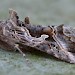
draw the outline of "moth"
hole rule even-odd
[[[24,51],[27,50],[38,50],[49,54],[61,60],[71,63],[75,63],[75,29],[71,27],[67,27],[63,24],[56,26],[50,26],[36,25],[32,25],[30,22],[29,17],[27,17],[23,20],[25,21],[20,21],[18,15],[16,11],[12,9],[10,9],[9,12],[9,19],[8,19],[4,21],[0,21],[0,48],[11,51],[18,50],[25,58],[25,54]]]

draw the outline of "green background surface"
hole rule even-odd
[[[26,16],[29,16],[30,18],[30,20],[32,24],[49,25],[59,25],[63,23],[68,26],[71,26],[75,27],[75,0],[0,0],[0,20],[5,20],[10,17],[9,16],[8,12],[9,8],[12,8],[17,11],[20,18],[20,20],[22,20],[23,21]],[[23,58],[21,54],[14,52],[8,52],[4,50],[1,50],[0,48],[0,75],[75,75],[75,64],[71,64],[64,62],[61,61],[51,57],[51,56],[38,52],[40,53],[34,53],[26,52],[26,58],[29,59],[29,62],[26,61],[25,58]]]

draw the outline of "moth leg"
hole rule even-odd
[[[24,58],[26,56],[25,53],[23,53],[19,47],[19,45],[17,44],[15,44],[15,48],[23,55]]]

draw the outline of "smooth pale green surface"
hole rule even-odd
[[[70,26],[72,25],[74,28],[75,24],[75,0],[0,0],[0,20],[3,20],[8,18],[8,9],[11,8],[12,8],[18,12],[18,16],[19,15],[21,20],[24,20],[24,17],[29,16],[31,21],[31,23],[35,24],[48,25],[52,25],[50,24],[55,25],[53,24],[58,25],[59,25],[63,23]],[[21,54],[14,52],[9,52],[2,50],[0,50],[0,75],[75,75],[75,64],[71,64],[64,62],[60,61],[49,56],[46,56],[46,54],[43,55],[39,54],[36,55],[35,53],[31,54],[33,53],[26,53],[26,58],[29,59],[29,62],[26,61],[25,58],[23,58]]]

